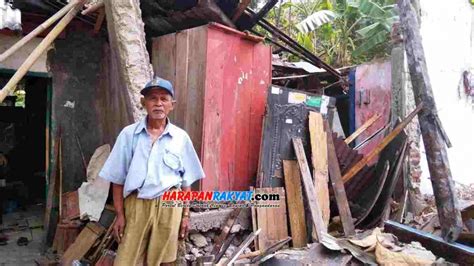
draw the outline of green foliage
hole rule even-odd
[[[385,57],[390,49],[390,34],[392,26],[398,19],[395,7],[395,0],[300,0],[298,1],[285,1],[276,7],[268,14],[267,19],[271,21],[306,48],[315,53],[331,65],[338,67],[356,64],[371,60],[376,57]]]

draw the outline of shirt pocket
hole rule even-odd
[[[164,165],[168,167],[168,169],[178,174],[181,171],[182,167],[182,163],[181,156],[167,149],[165,149],[165,152],[163,156],[163,161]]]

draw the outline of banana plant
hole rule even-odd
[[[372,0],[360,0],[352,3],[353,6],[357,8],[361,15],[361,27],[356,32],[360,40],[360,42],[357,47],[353,52],[353,56],[357,57],[362,54],[370,51],[377,47],[378,45],[389,42],[392,26],[399,18],[396,12],[395,5],[388,4],[387,1],[382,1],[382,5]]]
[[[308,46],[308,38],[300,34],[315,35],[316,41],[312,44],[322,47],[316,47],[310,50],[321,50],[321,56],[326,57],[326,60],[336,66],[341,66],[366,60],[381,53],[376,49],[383,44],[389,43],[390,33],[393,24],[398,18],[393,0],[336,0],[327,5],[328,9],[317,10],[302,20],[296,27],[300,32],[298,35],[298,41],[304,41],[304,45]]]

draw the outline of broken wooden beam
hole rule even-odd
[[[80,10],[84,4],[85,0],[78,0],[73,7],[68,12],[48,34],[40,43],[31,53],[25,61],[17,70],[13,76],[3,88],[0,92],[0,104],[9,93],[15,89],[18,83],[25,75],[31,67],[46,50],[73,19]]]
[[[400,241],[408,243],[413,241],[420,242],[422,246],[431,251],[434,255],[442,257],[449,261],[463,265],[474,265],[474,248],[458,243],[448,243],[440,237],[433,235],[393,221],[387,221],[385,224],[385,232],[394,234]]]
[[[451,242],[457,239],[462,229],[462,222],[455,191],[453,178],[450,170],[446,144],[449,146],[450,143],[442,127],[437,114],[437,108],[428,73],[417,16],[409,0],[400,0],[398,3],[399,12],[408,64],[416,104],[424,103],[424,107],[421,111],[418,117],[423,141],[425,148],[427,161],[440,223],[443,239]]]
[[[0,55],[0,62],[2,62],[31,40],[36,37],[46,29],[49,27],[59,19],[63,17],[67,13],[79,2],[77,1],[71,1],[65,6],[58,11],[52,16],[45,21],[24,37],[7,50]]]
[[[415,116],[423,107],[423,103],[420,103],[415,110],[410,113],[400,124],[381,141],[375,148],[357,163],[353,166],[346,172],[342,178],[344,182],[348,182],[353,177],[369,162],[374,158],[402,131],[411,121]]]
[[[349,206],[349,204],[345,190],[344,183],[341,176],[340,165],[337,156],[331,132],[327,119],[324,123],[325,128],[327,132],[327,142],[328,162],[329,174],[336,201],[337,206],[339,211],[339,215],[342,223],[345,236],[355,235],[355,229],[354,224]]]
[[[307,233],[306,226],[305,211],[303,201],[303,196],[300,171],[297,162],[292,160],[283,160],[283,165],[285,184],[288,213],[290,225],[290,230],[292,238],[292,247],[299,248],[306,247],[307,243]]]
[[[322,239],[321,233],[327,233],[327,228],[324,223],[322,216],[321,208],[317,199],[317,195],[312,180],[309,168],[301,138],[292,138],[293,145],[298,162],[300,169],[302,179],[311,215],[312,221],[316,230],[316,234],[318,238],[318,241]]]
[[[353,141],[361,134],[364,132],[376,122],[381,116],[380,114],[376,114],[369,119],[353,133],[348,137],[344,140],[346,144],[350,144]]]

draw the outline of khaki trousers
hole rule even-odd
[[[154,199],[138,199],[135,192],[124,200],[125,217],[126,221],[124,235],[118,248],[117,255],[113,265],[126,266],[139,265],[146,261],[146,265],[150,266],[154,265],[158,266],[161,263],[170,263],[176,260],[178,245],[178,237],[182,214],[182,208],[178,207],[162,207],[160,198]]]

